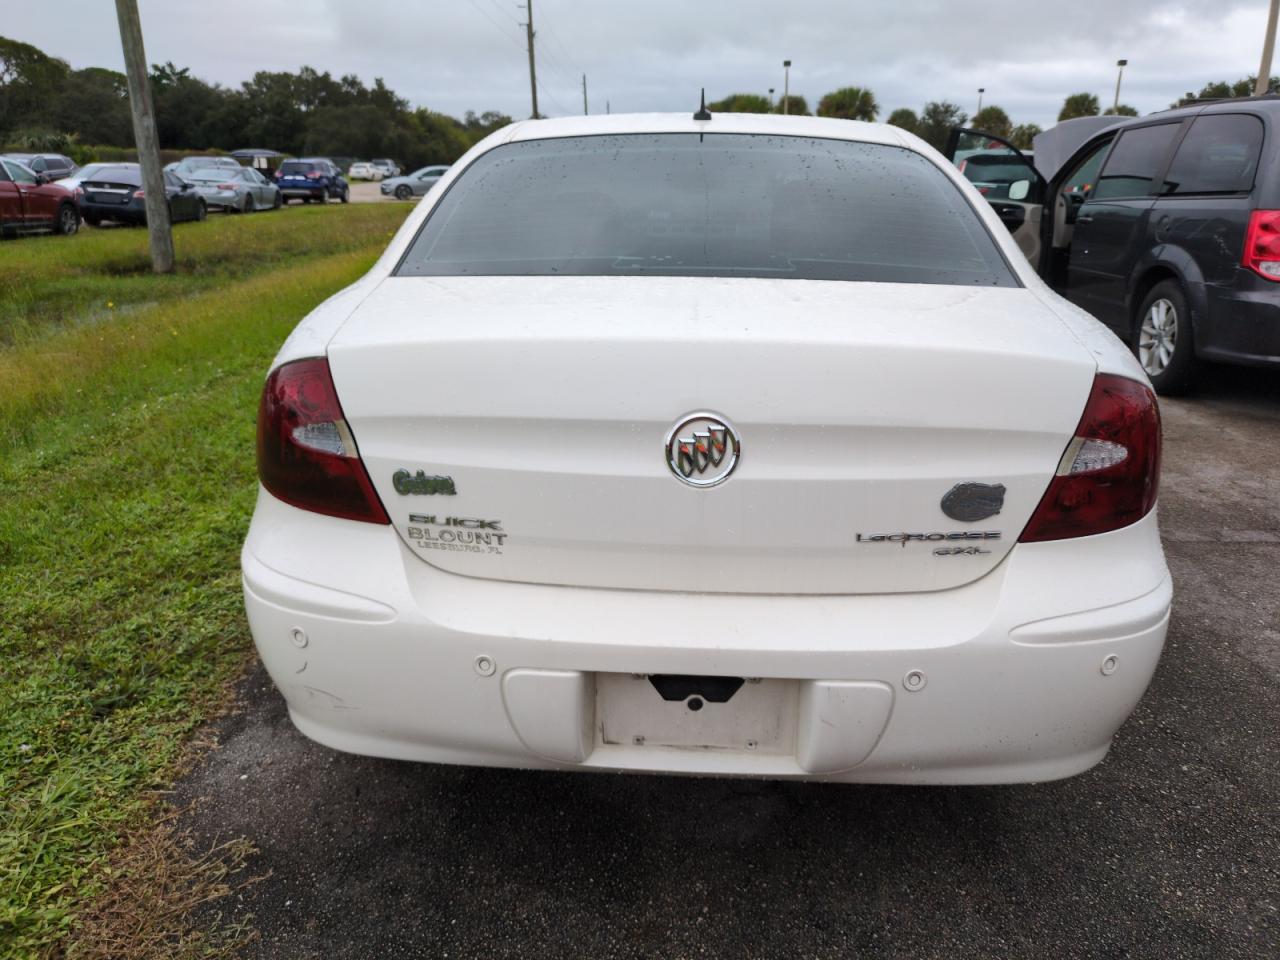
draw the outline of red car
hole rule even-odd
[[[0,158],[0,232],[5,236],[46,230],[65,235],[77,233],[81,220],[74,193],[66,188],[47,181],[44,176],[36,173],[24,164],[12,159]]]

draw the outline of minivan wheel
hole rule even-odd
[[[1164,395],[1175,395],[1187,392],[1194,386],[1197,363],[1194,354],[1192,327],[1184,293],[1178,281],[1166,280],[1154,285],[1139,309],[1134,349],[1139,361],[1158,393]]]

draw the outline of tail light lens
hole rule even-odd
[[[133,199],[144,199],[146,195],[144,188],[139,188],[133,192]]]
[[[217,189],[223,191],[235,191],[236,187],[235,184],[229,183],[218,184]]]
[[[1113,375],[1098,375],[1079,425],[1042,500],[1019,538],[1021,542],[1039,542],[1100,534],[1132,524],[1147,514],[1155,505],[1158,489],[1161,452],[1161,431],[1157,402],[1151,390],[1137,381]]]
[[[1252,214],[1247,228],[1241,265],[1254,271],[1266,279],[1280,283],[1280,210],[1255,210]]]
[[[257,455],[259,477],[264,487],[277,498],[299,508],[341,518],[388,525],[389,519],[368,477],[342,413],[326,358],[315,358],[291,362],[276,369],[267,380],[262,396],[258,420]]]
[[[311,171],[306,174],[306,179],[319,179],[323,177],[322,173],[315,171]]]

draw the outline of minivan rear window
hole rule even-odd
[[[399,276],[513,275],[637,275],[755,277],[1016,286],[1016,280],[983,222],[959,189],[935,164],[913,151],[890,145],[783,136],[694,133],[593,136],[523,141],[498,146],[471,163],[440,200],[396,269]]]
[[[1246,193],[1252,188],[1263,141],[1263,124],[1259,118],[1245,114],[1199,116],[1195,119],[1189,131],[1179,146],[1163,184],[1162,194]]]

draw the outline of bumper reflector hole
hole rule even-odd
[[[703,706],[703,700],[697,696],[691,698],[687,701],[687,705],[690,710],[695,712],[701,710]]]

